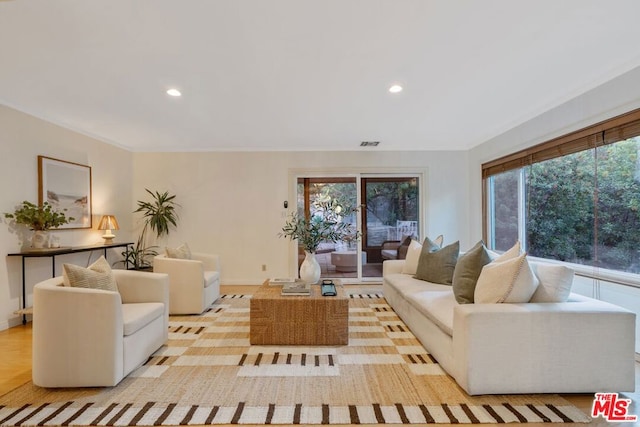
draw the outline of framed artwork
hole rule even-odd
[[[39,201],[40,206],[47,201],[55,210],[63,211],[67,217],[74,217],[73,221],[58,228],[61,229],[92,228],[91,183],[91,167],[79,164],[38,155]]]

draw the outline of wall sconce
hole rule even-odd
[[[99,223],[98,228],[100,230],[106,230],[104,235],[102,237],[106,241],[103,243],[108,244],[112,243],[115,236],[112,232],[112,230],[119,230],[119,226],[115,216],[111,215],[103,215]]]

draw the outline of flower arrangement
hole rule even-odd
[[[23,224],[36,231],[46,231],[68,223],[76,219],[75,218],[66,216],[64,212],[57,211],[46,201],[40,206],[24,200],[21,205],[15,209],[14,213],[4,213],[5,218],[15,220],[16,223]]]
[[[281,237],[287,237],[291,240],[298,240],[299,244],[308,252],[315,253],[322,242],[330,242],[335,243],[343,241],[359,240],[360,234],[351,223],[343,222],[343,218],[358,210],[356,209],[345,209],[335,200],[314,202],[314,212],[309,219],[297,212],[293,212],[288,218],[279,235]]]

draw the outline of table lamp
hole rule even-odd
[[[105,241],[104,243],[107,244],[112,243],[115,236],[112,232],[112,230],[119,230],[119,226],[115,216],[111,215],[103,215],[99,223],[98,228],[100,230],[106,230],[105,233],[102,237]]]

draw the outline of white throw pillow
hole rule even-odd
[[[116,282],[110,267],[103,255],[98,260],[87,268],[71,264],[63,264],[63,282],[65,286],[98,289],[115,292],[118,291]]]
[[[408,248],[406,256],[404,265],[403,266],[402,273],[412,275],[412,276],[416,274],[418,263],[422,249],[422,244],[414,240],[412,240]]]
[[[570,293],[574,276],[574,270],[563,265],[550,264],[544,263],[532,262],[531,265],[533,271],[536,275],[540,282],[538,287],[529,302],[567,302]]]
[[[514,258],[500,262],[492,262],[484,266],[481,272],[476,285],[474,296],[474,303],[520,303],[529,302],[540,282],[531,269],[526,258],[526,253]]]
[[[168,258],[183,259],[192,259],[192,255],[189,247],[186,242],[180,246],[176,248],[172,248],[166,247],[166,255]]]
[[[515,258],[520,255],[521,247],[520,242],[516,240],[516,243],[509,249],[501,254],[495,253],[497,252],[490,251],[490,255],[493,259],[494,262],[500,262]]]

